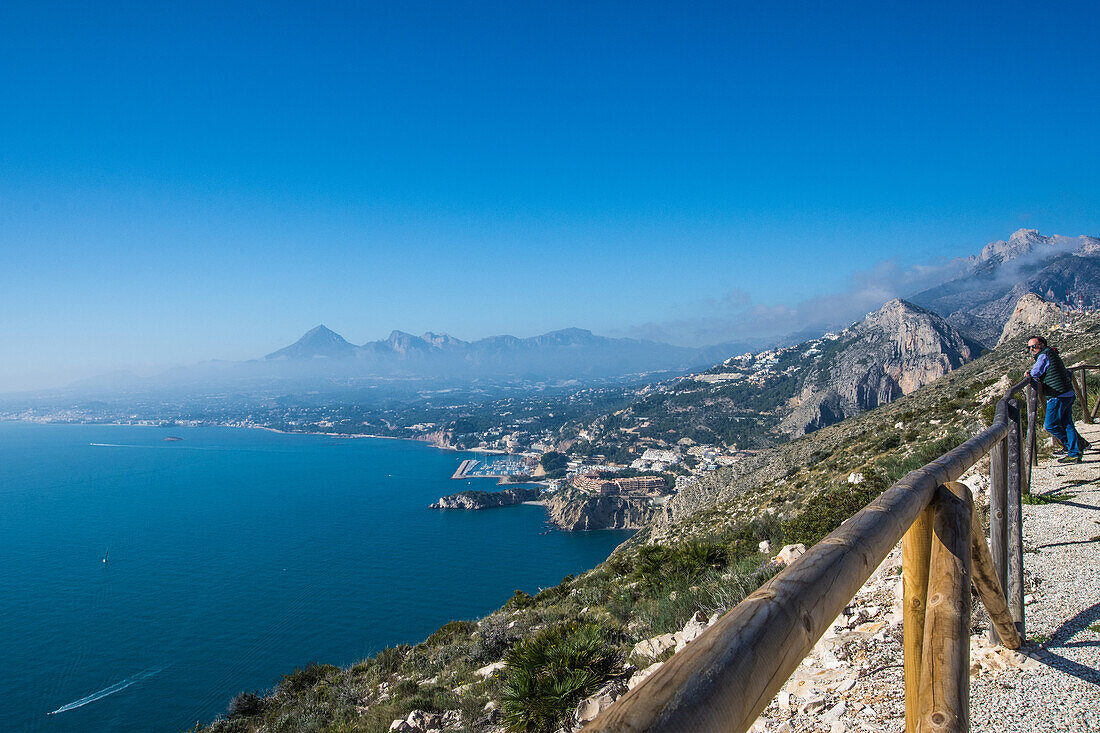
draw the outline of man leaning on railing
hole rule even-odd
[[[1081,463],[1083,459],[1083,451],[1091,445],[1075,430],[1072,413],[1072,406],[1075,399],[1075,394],[1071,377],[1056,349],[1048,345],[1046,339],[1041,336],[1033,336],[1028,339],[1027,349],[1035,359],[1035,364],[1025,375],[1041,382],[1046,394],[1051,395],[1047,400],[1044,429],[1066,448],[1067,455],[1059,459],[1059,463]]]

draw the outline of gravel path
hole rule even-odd
[[[971,640],[971,730],[986,733],[1035,733],[1063,731],[1100,732],[1100,453],[1090,449],[1083,464],[1062,465],[1048,459],[1032,471],[1032,494],[1059,494],[1063,499],[1049,504],[1024,506],[1025,613],[1028,643],[1018,653],[985,643],[988,619],[975,600],[975,634]],[[809,655],[752,728],[756,733],[902,733],[904,729],[904,686],[902,670],[900,546],[893,551]],[[987,501],[988,476],[975,472],[963,480],[972,485],[978,501]],[[1100,448],[1100,425],[1078,425],[1087,439]]]
[[[1029,652],[1038,660],[1037,670],[1010,669],[994,676],[982,675],[971,681],[971,717],[973,730],[994,733],[1053,731],[1100,731],[1100,513],[1100,453],[1092,449],[1085,454],[1085,463],[1064,465],[1047,460],[1033,471],[1032,494],[1062,493],[1075,495],[1057,503],[1024,507],[1025,591],[1035,599],[1025,610]],[[1100,425],[1077,424],[1082,434],[1096,446],[1100,446]]]

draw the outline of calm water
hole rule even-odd
[[[601,562],[629,532],[545,533],[543,508],[522,506],[474,512],[438,512],[425,507],[441,495],[467,487],[448,478],[466,454],[439,451],[417,443],[368,439],[343,440],[226,428],[151,428],[108,426],[50,426],[0,422],[0,691],[0,731],[176,731],[215,717],[238,690],[270,688],[284,674],[313,660],[346,665],[395,643],[417,642],[450,618],[475,618],[501,605],[517,587],[531,592]],[[166,435],[182,436],[182,442],[163,442]]]

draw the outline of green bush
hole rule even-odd
[[[506,654],[502,691],[502,714],[507,730],[522,733],[552,733],[566,724],[572,711],[580,700],[592,694],[609,680],[624,673],[622,654],[614,648],[618,638],[596,625],[571,623],[552,627],[519,642]]]
[[[330,664],[323,665],[312,662],[302,669],[295,669],[290,675],[285,675],[279,685],[279,689],[283,692],[292,695],[296,695],[309,690],[323,680],[339,672],[339,668]]]
[[[423,643],[431,648],[453,643],[468,637],[479,628],[475,622],[462,620],[452,621],[445,624],[427,638]]]
[[[520,610],[532,605],[533,601],[532,597],[524,591],[517,589],[511,598],[505,603],[504,608],[508,610]]]
[[[230,718],[246,717],[250,717],[262,714],[265,708],[265,701],[263,697],[253,690],[248,692],[242,692],[233,697],[228,707],[227,713]]]

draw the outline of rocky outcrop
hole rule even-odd
[[[658,514],[659,510],[650,505],[647,499],[616,496],[594,496],[581,491],[562,489],[548,499],[546,503],[550,521],[560,528],[568,531],[606,529],[638,529],[646,525]]]
[[[1065,316],[1059,307],[1047,301],[1033,293],[1026,293],[1019,299],[1013,312],[1002,332],[998,345],[1012,339],[1021,338],[1035,334],[1043,335],[1049,332],[1051,327],[1061,324]]]
[[[1037,294],[1050,302],[1089,309],[1100,308],[1100,238],[1088,236],[1070,237],[1056,235],[1045,236],[1034,230],[1021,228],[1006,241],[990,242],[979,255],[961,262],[966,274],[912,296],[910,300],[943,316],[958,330],[990,347],[996,343],[1021,296],[1028,292]]]
[[[445,430],[436,430],[416,436],[413,439],[425,442],[432,446],[444,449],[449,449],[453,447],[451,440],[451,434]]]
[[[833,359],[816,367],[806,379],[793,409],[780,423],[780,429],[793,436],[799,436],[913,392],[980,354],[980,345],[964,337],[938,315],[905,301],[894,299],[840,335],[845,345]]]
[[[539,500],[541,491],[538,487],[518,487],[493,492],[479,491],[465,491],[452,495],[441,497],[438,502],[431,504],[429,508],[436,509],[456,509],[473,510],[514,505],[529,501]]]

